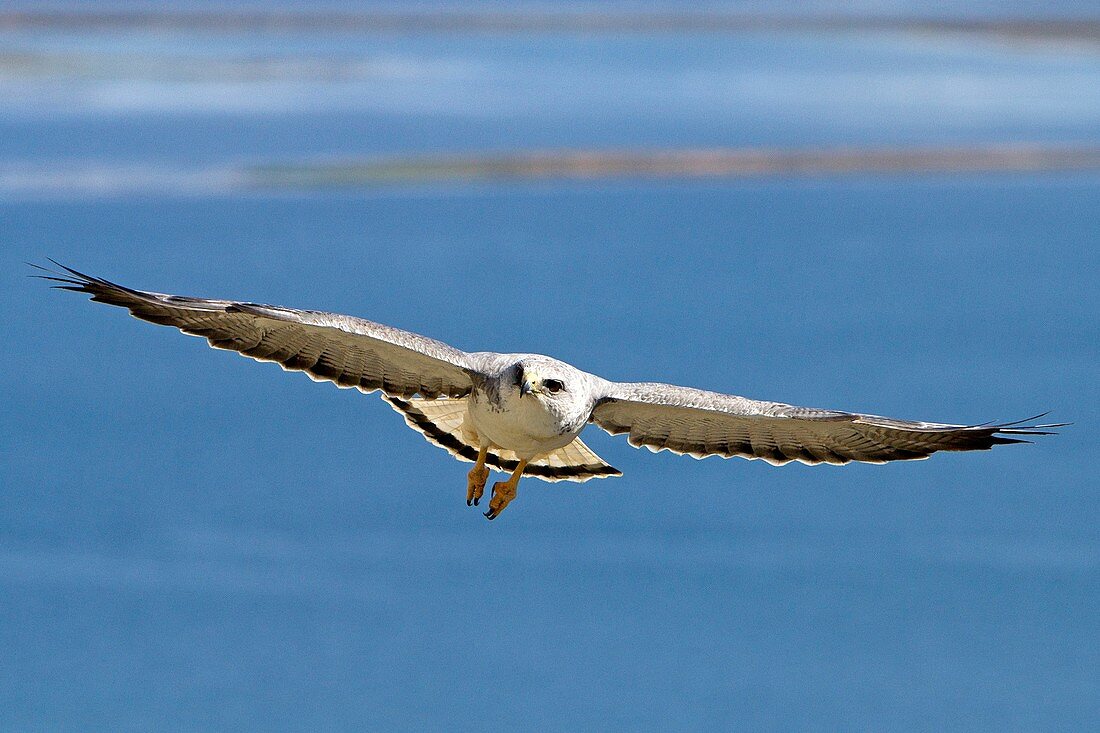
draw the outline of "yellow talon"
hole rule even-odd
[[[486,447],[480,449],[478,457],[475,465],[468,474],[467,505],[477,505],[484,492],[485,486],[490,473],[489,469],[485,464],[488,449]]]
[[[484,515],[491,520],[496,518],[500,513],[516,496],[518,483],[528,463],[526,460],[521,460],[507,481],[494,483],[489,509]]]

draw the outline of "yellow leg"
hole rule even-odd
[[[494,483],[489,509],[484,515],[491,520],[495,519],[506,506],[515,498],[519,481],[528,463],[526,460],[521,460],[507,481]]]
[[[478,457],[475,465],[468,474],[467,505],[477,505],[482,497],[490,471],[485,464],[488,448],[483,446],[479,451]]]

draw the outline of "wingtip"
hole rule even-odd
[[[39,272],[27,274],[27,277],[42,280],[53,283],[60,283],[60,285],[50,285],[51,289],[69,290],[75,292],[90,292],[87,287],[99,281],[61,264],[52,258],[46,257],[49,262],[65,272],[61,272],[32,262],[24,262],[28,266]]]
[[[86,281],[95,281],[96,279],[67,266],[50,257],[44,258],[56,268],[61,270],[50,268],[34,262],[25,261],[24,264],[41,272],[48,273],[53,276],[67,276],[76,277]]]
[[[981,426],[996,433],[1008,435],[1027,435],[1038,436],[1059,434],[1055,430],[1072,425],[1072,422],[1054,423],[1034,423],[1053,412],[1048,410],[1042,413],[1021,420],[999,423],[988,424]]]
[[[1010,422],[998,423],[997,426],[1003,428],[1017,426],[1019,426],[1025,423],[1029,423],[1040,419],[1050,414],[1050,409],[1042,413],[1022,419]]]
[[[46,259],[53,264],[73,276],[90,283],[93,282],[104,282],[99,278],[97,278],[76,270],[63,264],[52,258],[47,257]]]

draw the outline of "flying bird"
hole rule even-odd
[[[37,276],[60,283],[57,288],[89,294],[92,300],[128,309],[134,317],[207,339],[214,348],[231,350],[260,361],[278,362],[285,370],[302,371],[316,381],[327,381],[366,393],[379,392],[413,429],[460,460],[474,462],[467,481],[466,505],[479,505],[492,467],[510,475],[494,484],[485,516],[494,520],[516,496],[518,483],[524,474],[548,481],[583,481],[623,475],[584,444],[578,435],[591,422],[611,434],[627,434],[630,445],[700,457],[714,455],[761,459],[775,465],[796,461],[812,465],[923,459],[938,451],[988,450],[994,445],[1028,442],[1019,436],[1047,435],[1064,424],[1028,424],[1035,420],[969,426],[902,420],[858,413],[802,407],[659,383],[617,383],[580,370],[563,361],[537,354],[469,353],[424,336],[355,317],[246,302],[189,297],[134,290],[51,262],[65,270]]]

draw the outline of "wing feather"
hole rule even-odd
[[[1063,424],[1034,425],[1023,422],[969,426],[901,420],[865,414],[801,407],[658,383],[609,383],[606,394],[596,402],[590,420],[611,434],[627,434],[630,445],[701,457],[712,455],[761,459],[778,466],[795,460],[807,464],[843,464],[854,461],[871,463],[923,459],[938,451],[987,450],[994,445],[1028,442],[1019,436],[1046,435]]]
[[[215,348],[231,350],[257,360],[278,362],[287,370],[303,371],[316,380],[331,381],[343,387],[355,387],[365,392],[380,390],[391,396],[463,397],[472,389],[471,375],[475,370],[470,355],[441,342],[423,336],[351,316],[243,302],[172,295],[135,290],[58,265],[69,275],[44,278],[61,283],[60,288],[90,294],[92,300],[126,308],[137,318],[161,325],[172,326],[187,334],[203,337]]]

